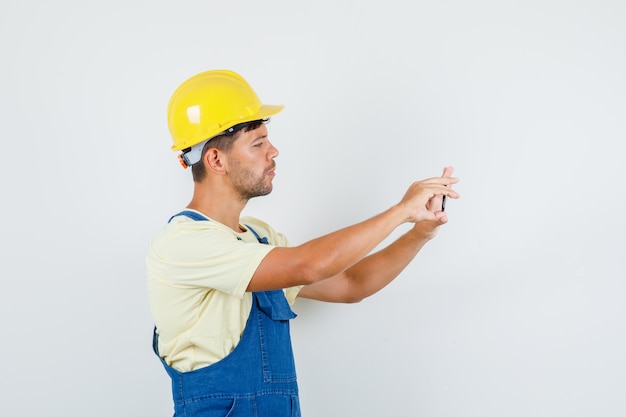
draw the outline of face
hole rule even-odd
[[[272,181],[275,175],[275,165],[274,158],[278,156],[278,151],[269,141],[266,125],[262,125],[254,130],[240,133],[228,155],[228,172],[234,189],[239,195],[242,200],[246,201],[254,197],[266,195],[272,191]]]

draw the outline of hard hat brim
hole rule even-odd
[[[265,119],[275,115],[282,111],[285,106],[283,105],[262,105],[256,113],[242,117],[236,120],[231,121],[220,126],[219,131],[200,141],[198,143],[219,135],[226,131],[228,129],[236,125],[252,121]],[[180,146],[180,144],[175,144],[170,148],[175,151],[180,151],[189,147],[187,146]]]

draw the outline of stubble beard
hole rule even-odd
[[[273,187],[272,182],[268,180],[267,174],[273,167],[264,171],[261,177],[257,176],[254,172],[246,168],[242,168],[240,165],[236,165],[236,168],[233,173],[233,187],[238,194],[241,201],[247,201],[252,198],[267,195],[272,191]]]

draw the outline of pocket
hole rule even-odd
[[[301,413],[298,395],[293,395],[291,396],[292,408],[292,416],[290,417],[301,417]]]
[[[259,416],[284,417],[301,417],[299,402],[297,394],[289,395],[273,394],[271,395],[262,395],[257,397],[256,402],[256,408]]]
[[[289,307],[282,290],[261,293],[263,299],[256,298],[260,308],[257,312],[259,328],[262,360],[263,378],[265,382],[283,383],[296,381],[296,374],[290,335],[290,327],[289,320],[296,316]]]
[[[271,291],[253,293],[257,301],[257,307],[261,310],[272,320],[289,320],[295,318],[296,314],[292,311],[284,294],[283,290],[274,290]]]
[[[207,398],[209,399],[196,400],[186,403],[184,410],[180,415],[187,417],[231,417],[235,415],[237,404],[237,400],[233,398]]]

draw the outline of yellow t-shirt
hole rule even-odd
[[[151,311],[159,336],[159,352],[167,364],[182,372],[198,369],[214,363],[226,357],[238,343],[248,318],[252,302],[251,294],[245,291],[256,269],[264,257],[276,246],[289,246],[287,238],[258,219],[247,217],[241,219],[241,226],[248,225],[262,237],[267,237],[270,244],[260,244],[251,231],[239,233],[216,221],[196,221],[185,216],[177,216],[152,240],[146,261],[148,293]],[[285,289],[288,302],[293,303],[301,287]]]

